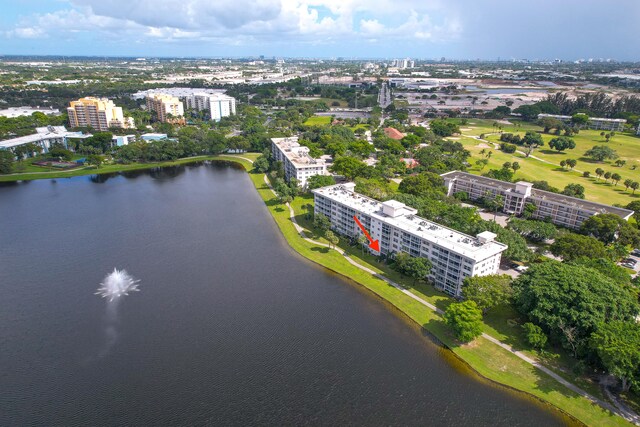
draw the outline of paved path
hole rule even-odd
[[[607,410],[620,416],[628,421],[640,426],[640,417],[625,407],[619,409],[611,404],[595,397],[585,391],[557,374],[534,359],[504,343],[489,334],[483,333],[482,337],[497,345],[538,369],[558,382],[569,389]],[[422,304],[441,316],[444,312],[431,303],[406,289],[401,285],[367,267],[360,264],[354,260],[340,248],[334,248],[337,252],[344,256],[347,261],[358,268],[384,281],[406,295]],[[286,203],[289,210],[290,218],[300,236],[305,240],[313,244],[325,247],[330,247],[329,245],[314,240],[307,237],[303,229],[297,222],[295,218],[295,212],[289,203]],[[274,195],[277,195],[273,189],[266,175],[263,176],[264,181]],[[244,158],[243,159],[253,163],[251,160]]]

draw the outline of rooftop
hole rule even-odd
[[[479,239],[433,222],[415,215],[416,210],[394,200],[387,201],[382,203],[352,191],[348,185],[339,184],[313,190],[314,193],[327,197],[388,224],[392,225],[447,249],[451,250],[465,257],[480,261],[506,250],[508,246],[492,240],[483,242]],[[383,213],[383,207],[386,205],[395,209],[394,216]],[[488,235],[481,233],[486,239]]]
[[[393,139],[398,140],[402,139],[405,135],[403,133],[396,129],[391,127],[384,128],[384,130],[386,136]]]
[[[92,136],[91,134],[84,134],[81,132],[70,132],[63,126],[48,126],[46,127],[40,127],[36,128],[36,133],[6,140],[0,141],[0,148],[6,149],[30,143],[35,143],[52,138],[79,138],[83,139]]]
[[[600,121],[607,122],[626,123],[628,121],[625,119],[615,119],[607,118],[589,117],[589,120],[595,120]],[[572,116],[565,115],[561,115],[545,114],[543,113],[538,115],[538,118],[544,117],[561,119],[564,120],[568,120],[572,118]]]
[[[537,199],[548,200],[564,205],[576,207],[596,213],[609,213],[614,214],[626,219],[633,214],[633,211],[608,205],[602,204],[547,191],[532,188],[531,192],[531,196]],[[476,182],[494,187],[501,190],[514,192],[516,188],[516,183],[512,183],[475,175],[465,172],[457,171],[453,171],[440,175],[444,178],[461,178],[472,182]],[[520,182],[525,183],[525,181]]]
[[[290,161],[297,166],[301,166],[316,165],[321,166],[325,164],[325,159],[315,159],[310,156],[308,147],[302,146],[298,143],[298,137],[286,137],[284,138],[271,138],[272,141],[288,159]]]

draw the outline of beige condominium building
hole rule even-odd
[[[105,98],[85,97],[76,101],[72,101],[67,109],[71,128],[80,127],[91,127],[96,130],[101,131],[106,131],[110,128],[134,128],[134,120],[130,117],[124,117],[123,112],[121,107],[117,107],[111,100]]]
[[[157,120],[161,122],[167,122],[175,124],[185,124],[184,113],[184,104],[176,97],[171,95],[159,93],[148,94],[146,98],[146,106],[148,111],[151,111],[156,113]]]
[[[394,200],[380,202],[354,192],[355,184],[349,183],[325,187],[313,190],[315,203],[315,215],[323,214],[330,219],[332,229],[342,235],[357,239],[362,233],[354,218],[355,215],[374,240],[379,240],[380,251],[370,250],[374,254],[383,254],[388,255],[403,252],[415,257],[422,257],[431,261],[432,267],[429,278],[437,288],[453,296],[460,296],[462,283],[466,277],[496,274],[500,264],[502,253],[509,247],[496,241],[494,233],[486,231],[474,236],[467,235],[417,216],[416,210]]]
[[[634,211],[597,203],[556,193],[535,189],[532,183],[522,181],[515,183],[507,182],[458,171],[453,171],[442,175],[449,196],[461,192],[466,193],[471,200],[477,200],[487,196],[492,197],[499,195],[504,198],[503,212],[518,215],[523,213],[525,204],[532,203],[537,207],[531,218],[543,220],[550,218],[553,223],[562,226],[575,229],[579,228],[584,221],[594,215],[606,213],[615,214],[626,220],[632,215]]]
[[[309,154],[309,148],[298,144],[298,137],[288,137],[284,138],[272,138],[272,155],[275,160],[283,163],[285,174],[285,178],[288,182],[292,178],[297,179],[300,186],[306,187],[307,179],[314,175],[327,175],[327,166],[324,160],[312,158]]]

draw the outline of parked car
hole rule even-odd
[[[637,260],[635,260],[631,258],[628,258],[623,260],[624,263],[628,263],[633,265],[637,264]]]
[[[515,270],[521,273],[523,273],[527,271],[529,267],[528,266],[524,266],[520,265],[522,266],[518,266]]]
[[[635,265],[627,262],[622,262],[620,265],[627,268],[631,269],[635,269]]]
[[[640,249],[636,249],[638,248],[631,250],[631,255],[640,257]]]

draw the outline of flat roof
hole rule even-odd
[[[313,165],[321,166],[325,165],[325,160],[321,158],[317,159],[312,158],[308,153],[308,148],[300,145],[298,142],[298,136],[293,137],[275,138],[271,138],[271,140],[287,158],[292,163],[296,166],[300,166],[303,167]]]
[[[70,132],[63,126],[50,126],[46,127],[40,127],[36,128],[36,133],[6,140],[0,141],[0,148],[11,148],[30,143],[37,143],[41,141],[53,138],[78,138],[83,139],[93,136],[90,134],[84,134],[81,132]]]
[[[617,119],[607,118],[589,117],[589,120],[593,120],[609,122],[624,123],[628,122],[627,121],[626,119]],[[571,119],[572,117],[573,116],[563,115],[556,115],[550,114],[542,113],[538,115],[538,118],[543,117],[553,118],[564,119]]]
[[[532,188],[531,193],[531,197],[543,200],[549,200],[559,204],[576,207],[598,213],[611,213],[626,219],[635,212],[626,209],[598,203],[543,190]],[[462,178],[469,181],[477,182],[507,191],[508,190],[515,191],[516,184],[491,178],[471,174],[466,172],[458,171],[453,171],[440,175],[444,178],[453,178],[455,179]],[[527,181],[519,181],[525,183]]]
[[[321,195],[350,207],[365,214],[450,250],[458,254],[476,261],[481,261],[502,252],[507,249],[507,245],[494,241],[482,243],[475,237],[460,232],[412,214],[416,211],[395,200],[391,200],[384,203],[391,204],[395,207],[405,207],[405,213],[395,217],[391,217],[383,213],[382,209],[383,203],[350,190],[346,185],[339,184],[312,190],[313,193]]]

